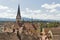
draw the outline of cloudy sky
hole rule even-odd
[[[47,19],[54,20],[60,20],[60,0],[0,0],[0,18],[15,18],[16,17],[18,4],[20,4],[21,14],[22,17],[33,18],[34,19],[38,19],[49,20]]]

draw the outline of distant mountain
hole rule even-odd
[[[0,21],[16,21],[16,19],[6,18],[0,18]],[[22,17],[22,19],[20,20],[30,21],[33,19]]]
[[[45,21],[49,22],[58,21],[56,20],[49,20],[51,19],[46,20],[38,19],[34,19],[23,17],[22,16],[22,20],[27,21]],[[6,18],[0,18],[0,21],[16,21],[16,19]],[[60,22],[60,21],[59,20],[59,22]]]
[[[47,20],[39,19],[35,19],[27,18],[23,17],[22,20],[29,21],[39,21],[50,22],[60,22],[59,20],[55,20],[45,19]]]
[[[15,19],[5,18],[0,18],[0,21],[15,21]]]

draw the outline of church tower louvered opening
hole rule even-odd
[[[16,22],[20,22],[21,20],[20,8],[20,5],[18,5],[18,9],[16,18]]]

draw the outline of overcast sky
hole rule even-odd
[[[18,4],[20,4],[21,14],[22,17],[24,17],[36,19],[41,19],[48,20],[46,19],[55,20],[60,20],[60,0],[0,0],[0,18],[15,18],[16,17]]]

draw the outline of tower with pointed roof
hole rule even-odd
[[[18,9],[16,18],[16,22],[20,22],[21,20],[20,8],[20,5],[18,5]]]

